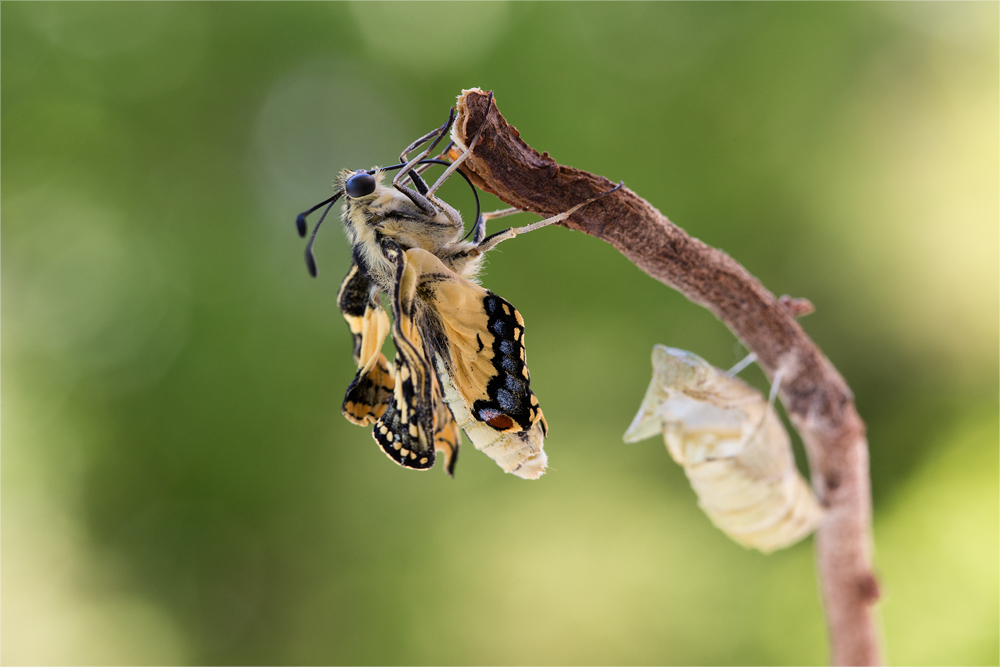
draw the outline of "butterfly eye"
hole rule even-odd
[[[371,194],[375,191],[376,183],[374,176],[361,171],[352,176],[347,180],[345,188],[348,196],[355,198],[366,196]]]

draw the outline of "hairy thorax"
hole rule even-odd
[[[344,229],[354,249],[356,258],[375,284],[384,291],[390,291],[395,281],[396,266],[385,256],[384,245],[389,239],[395,241],[404,250],[419,248],[438,256],[446,266],[465,278],[475,280],[480,267],[481,257],[474,243],[460,240],[464,232],[460,217],[454,211],[451,218],[441,210],[430,216],[396,189],[379,184],[371,195],[355,198],[347,197],[343,213]]]

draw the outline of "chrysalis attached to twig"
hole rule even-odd
[[[637,442],[662,432],[670,455],[683,467],[703,509],[715,525],[740,544],[768,553],[795,543],[816,529],[823,519],[824,511],[805,479],[796,470],[789,437],[773,406],[760,392],[689,352],[657,344],[652,355],[653,377],[641,407],[624,437],[625,442]]]

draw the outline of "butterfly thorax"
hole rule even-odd
[[[379,183],[372,194],[355,198],[346,196],[342,220],[345,231],[354,249],[354,255],[371,279],[383,290],[390,291],[395,281],[396,265],[386,257],[384,248],[387,241],[395,241],[403,251],[414,248],[423,249],[439,257],[449,268],[466,278],[475,279],[481,260],[475,244],[459,240],[463,233],[461,218],[453,209],[449,215],[439,209],[432,215],[425,212],[405,195],[394,188]]]

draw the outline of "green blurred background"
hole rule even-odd
[[[294,215],[327,195],[337,170],[391,163],[406,143],[442,122],[462,87],[494,89],[501,110],[531,144],[563,162],[626,182],[693,235],[732,254],[777,294],[809,297],[818,309],[802,323],[847,379],[870,431],[877,567],[886,593],[880,611],[889,659],[900,664],[998,664],[998,4],[642,4],[6,3],[2,5],[2,661],[13,663],[695,664],[823,663],[828,655],[809,541],[768,557],[742,549],[712,527],[660,442],[626,446],[620,438],[643,397],[655,342],[692,350],[725,369],[745,353],[726,328],[595,239],[553,227],[507,244],[491,258],[483,283],[517,305],[528,324],[533,385],[549,420],[550,473],[535,483],[514,478],[467,445],[454,478],[399,469],[338,408],[353,371],[350,339],[333,298],[350,256],[335,223],[318,240],[320,279],[306,276]],[[471,216],[469,191],[456,185],[444,195]],[[755,367],[745,377],[767,386]]]

